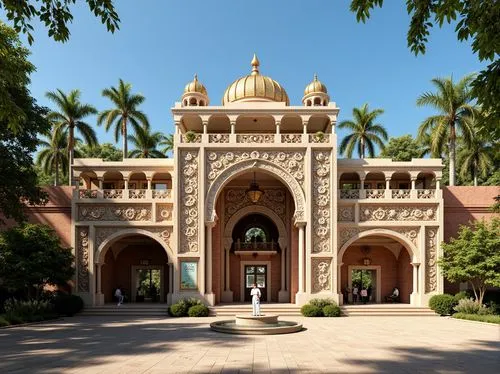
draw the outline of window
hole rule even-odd
[[[167,188],[167,187],[166,183],[154,183],[154,184],[153,188],[157,190],[166,190]]]

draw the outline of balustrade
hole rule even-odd
[[[409,189],[393,189],[392,192],[392,198],[395,199],[410,199],[411,197],[411,190]]]
[[[123,197],[123,191],[125,190],[119,189],[104,189],[103,192],[103,198],[106,199],[122,199]]]
[[[171,197],[171,190],[158,190],[154,189],[156,190],[152,190],[152,195],[153,199],[167,199]]]
[[[435,198],[435,194],[436,190],[432,189],[418,189],[417,192],[417,198],[420,199],[431,199]]]
[[[273,242],[255,242],[257,241],[249,242],[242,242],[238,240],[235,244],[235,250],[249,250],[276,251],[278,248],[278,243],[271,241]]]
[[[96,199],[98,196],[98,190],[84,189],[80,189],[79,191],[78,189],[79,195],[79,199]]]
[[[383,199],[385,196],[385,190],[383,189],[367,189],[366,192],[366,198],[369,199]]]
[[[127,196],[131,199],[146,199],[146,194],[148,190],[144,189],[130,189],[129,192],[129,196]]]
[[[344,189],[340,190],[340,198],[343,199],[359,199],[360,197],[360,191],[356,189]]]

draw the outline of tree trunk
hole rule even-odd
[[[55,175],[54,186],[58,186],[59,182],[59,157],[60,156],[56,155],[55,160]]]
[[[475,161],[474,160],[473,167],[473,174],[474,186],[477,186],[478,184],[477,172],[478,172],[477,162]]]
[[[455,183],[455,171],[456,151],[455,147],[456,145],[456,136],[455,125],[453,122],[450,126],[449,149],[449,185],[454,187]]]
[[[123,159],[128,158],[128,153],[127,134],[127,118],[124,116],[123,115],[122,122],[122,128],[123,146]]]
[[[69,186],[73,186],[73,173],[72,169],[74,153],[74,125],[70,123],[69,130],[68,148],[69,150],[69,165],[68,180],[68,184]]]
[[[362,138],[360,139],[361,147],[361,158],[364,159],[365,157],[365,143],[364,138]]]

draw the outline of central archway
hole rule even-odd
[[[216,216],[215,211],[215,206],[217,199],[225,185],[239,176],[250,172],[259,171],[270,175],[281,181],[289,190],[293,197],[295,204],[295,210],[294,217],[296,223],[300,222],[304,222],[306,216],[305,213],[306,206],[304,193],[300,185],[294,177],[288,172],[268,161],[257,159],[249,159],[235,164],[222,171],[212,183],[209,188],[206,199],[205,209],[207,221],[214,221]]]

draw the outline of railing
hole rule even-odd
[[[392,192],[392,198],[395,199],[410,199],[411,197],[411,190],[409,189],[393,189]]]
[[[437,193],[435,189],[418,189],[414,190],[408,189],[393,189],[389,190],[381,189],[366,189],[362,190],[358,189],[338,189],[338,195],[340,199],[390,199],[395,200],[418,199],[433,199],[441,195]]]
[[[278,249],[278,244],[275,242],[245,242],[237,241],[235,244],[235,250],[260,250],[264,251],[265,250],[269,251],[273,250],[274,251]]]
[[[129,192],[129,198],[132,199],[146,199],[147,196],[146,195],[148,190],[144,189],[130,189]]]
[[[369,199],[383,199],[385,196],[385,190],[381,189],[367,189],[365,190],[366,198]]]
[[[281,134],[281,142],[284,143],[292,144],[295,143],[301,143],[302,141],[302,134]]]
[[[329,143],[331,140],[331,134],[325,134],[321,133],[315,134],[307,134],[299,133],[287,134],[265,133],[256,133],[244,134],[240,133],[234,134],[223,133],[219,134],[210,134],[190,133],[180,134],[180,143],[196,143],[207,142],[211,144],[226,144],[232,142],[243,144],[273,144],[278,143],[290,144],[313,143]]]
[[[78,199],[102,199],[125,200],[144,200],[148,199],[161,200],[166,200],[172,198],[172,190],[158,189],[154,189],[150,190],[146,189],[105,189],[101,190],[97,189],[79,189],[76,195]]]
[[[229,143],[230,139],[229,134],[209,134],[208,140],[209,138],[209,143]]]
[[[275,141],[275,134],[237,134],[236,139],[237,143],[274,143]]]

